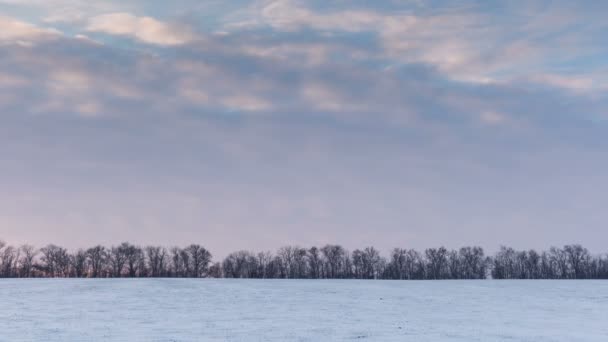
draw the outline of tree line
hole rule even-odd
[[[135,278],[154,277],[205,278],[330,279],[383,279],[406,280],[477,279],[608,279],[608,255],[593,255],[581,245],[567,245],[562,248],[553,247],[546,251],[525,250],[519,251],[504,246],[492,256],[486,256],[482,247],[475,246],[449,250],[443,247],[426,249],[422,253],[413,249],[394,248],[386,259],[373,247],[349,251],[339,245],[305,248],[297,246],[288,246],[278,249],[276,253],[241,251],[231,253],[220,262],[213,262],[211,253],[201,245],[194,244],[184,247],[138,246],[125,242],[117,246],[105,247],[100,245],[74,251],[52,244],[38,249],[30,245],[15,247],[0,241],[0,278]]]

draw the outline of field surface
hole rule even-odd
[[[195,280],[189,279],[79,280],[27,279],[23,280],[0,280],[0,341],[349,341],[353,340],[388,341],[608,341],[608,281],[410,281],[262,280]]]

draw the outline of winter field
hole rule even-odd
[[[337,341],[358,340],[381,341],[608,341],[608,281],[396,281],[308,280],[151,279],[117,280],[24,279],[20,280],[0,280],[0,341]]]

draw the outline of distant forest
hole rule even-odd
[[[0,241],[0,278],[137,278],[152,277],[205,278],[330,279],[384,279],[407,280],[476,279],[608,279],[608,255],[593,255],[585,248],[579,245],[567,245],[562,248],[553,247],[546,251],[538,252],[534,250],[519,251],[503,246],[495,255],[486,256],[482,247],[464,247],[457,250],[449,250],[443,247],[426,249],[423,253],[412,249],[394,248],[386,259],[373,247],[348,251],[340,245],[306,248],[291,246],[280,248],[276,253],[240,251],[232,253],[220,262],[213,262],[211,253],[201,245],[193,244],[184,248],[153,246],[140,247],[126,242],[112,247],[97,246],[73,251],[51,244],[39,249],[29,245],[14,247]]]

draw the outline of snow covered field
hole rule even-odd
[[[75,280],[28,279],[24,280],[0,280],[0,341],[332,341],[355,340],[384,341],[608,341],[608,281],[375,281],[297,280],[196,280],[158,279],[116,280]]]

